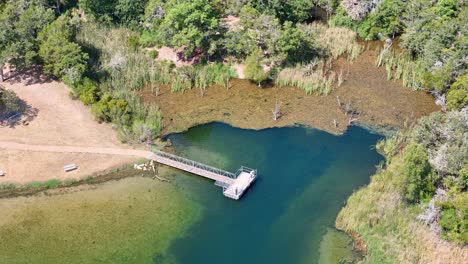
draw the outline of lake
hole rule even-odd
[[[319,130],[301,127],[275,128],[257,131],[240,129],[221,123],[212,123],[191,128],[187,132],[167,136],[174,146],[176,154],[234,172],[242,165],[258,169],[258,180],[238,202],[223,196],[222,189],[209,180],[180,171],[164,168],[161,173],[170,183],[139,177],[109,182],[84,190],[0,200],[0,207],[3,217],[0,221],[0,263],[184,263],[323,263],[354,262],[360,255],[352,250],[350,238],[334,229],[334,221],[340,209],[353,191],[368,183],[376,165],[384,159],[373,148],[381,136],[358,127],[351,127],[344,135],[336,136]]]

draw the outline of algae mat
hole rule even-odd
[[[183,235],[185,229],[199,217],[199,206],[186,198],[171,184],[166,184],[146,178],[137,177],[109,182],[83,190],[62,194],[34,196],[0,200],[0,211],[3,215],[0,219],[0,263],[37,263],[149,263],[166,261],[170,258],[165,253],[172,240]]]

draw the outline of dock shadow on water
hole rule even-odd
[[[165,167],[160,171],[171,183],[136,177],[104,183],[88,190],[60,194],[0,199],[0,263],[178,263],[182,264],[231,263],[353,263],[358,255],[352,251],[350,238],[333,228],[336,216],[353,190],[368,183],[377,165],[383,158],[372,148],[381,137],[359,127],[352,127],[343,136],[336,136],[314,129],[300,127],[267,129],[259,131],[237,129],[221,123],[213,123],[192,128],[185,133],[168,135],[178,155],[234,172],[242,165],[258,169],[258,180],[238,202],[223,196],[222,190],[209,180]]]
[[[184,237],[179,239],[170,247],[169,251],[178,263],[212,263],[216,260],[222,263],[332,263],[336,260],[352,263],[357,254],[353,253],[348,238],[341,233],[333,233],[334,220],[340,209],[353,190],[369,182],[369,178],[375,171],[375,167],[383,158],[372,148],[381,137],[361,128],[353,127],[342,136],[336,136],[317,130],[300,127],[267,129],[259,131],[237,129],[224,124],[214,123],[193,128],[184,133],[169,136],[178,154],[235,172],[242,165],[258,169],[258,180],[240,201],[234,201],[223,197],[221,189],[204,180],[189,176],[190,181],[197,182],[189,185],[191,190],[205,209],[202,219],[190,228]]]

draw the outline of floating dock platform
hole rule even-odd
[[[235,173],[216,168],[211,166],[188,159],[175,155],[157,150],[158,151],[153,151],[153,155],[151,155],[147,158],[162,164],[198,175],[215,181],[215,185],[222,187],[224,196],[235,200],[239,200],[257,178],[257,170],[248,168],[243,166]]]

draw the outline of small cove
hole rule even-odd
[[[319,130],[301,127],[276,128],[257,131],[240,129],[221,123],[212,123],[192,128],[185,132],[168,136],[177,154],[232,171],[243,165],[258,168],[259,178],[250,191],[238,202],[223,197],[221,189],[208,180],[179,171],[165,168],[160,172],[172,182],[167,183],[136,177],[97,185],[92,190],[47,196],[22,197],[0,200],[0,208],[7,218],[0,222],[0,261],[15,259],[16,263],[52,263],[58,259],[67,263],[283,263],[333,263],[337,260],[353,260],[357,255],[350,250],[350,239],[334,229],[335,217],[352,191],[368,183],[376,165],[383,159],[373,148],[380,136],[358,127],[351,127],[344,135],[336,136]],[[29,252],[23,247],[17,247],[27,241],[27,245],[42,244],[37,250]],[[71,242],[73,237],[80,237],[79,241]]]
[[[237,129],[224,124],[214,123],[193,128],[184,133],[168,136],[179,154],[233,171],[241,165],[249,166],[258,169],[259,179],[247,194],[238,202],[224,198],[220,189],[207,182],[203,185],[193,184],[189,187],[199,193],[198,198],[205,209],[203,218],[188,230],[186,236],[176,241],[170,248],[170,252],[179,263],[209,263],[215,259],[223,259],[222,263],[318,263],[322,238],[330,228],[333,229],[335,217],[352,191],[368,182],[377,164],[383,159],[372,147],[381,137],[359,127],[351,127],[343,136],[335,136],[319,130],[300,127],[266,129],[258,131]]]

